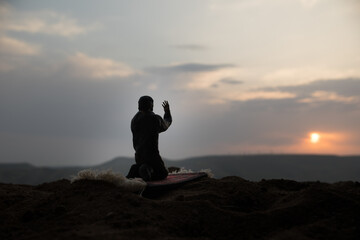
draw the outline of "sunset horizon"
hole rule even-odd
[[[163,116],[162,101],[169,101],[173,122],[171,128],[160,136],[159,147],[162,157],[168,159],[183,159],[195,156],[239,154],[305,154],[360,155],[360,27],[360,1],[314,0],[240,0],[218,1],[214,0],[134,1],[68,1],[0,1],[0,141],[1,145],[0,162],[27,162],[40,166],[99,164],[118,156],[134,156],[130,121],[138,110],[138,99],[146,94],[154,98],[154,113]]]

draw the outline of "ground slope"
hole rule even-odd
[[[220,180],[205,178],[184,185],[167,193],[143,196],[135,193],[125,192],[111,184],[98,181],[81,181],[71,184],[67,179],[35,186],[0,184],[0,239],[360,239],[360,184],[356,182],[346,182],[331,184],[316,182],[299,182],[284,180],[269,180],[257,182],[250,182],[238,177],[227,177]]]

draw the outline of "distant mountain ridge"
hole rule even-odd
[[[349,181],[360,181],[360,156],[347,156],[325,155],[305,155],[287,154],[281,155],[235,155],[213,156],[206,156],[186,159],[178,163],[182,166],[191,169],[211,168],[217,178],[228,176],[239,176],[248,180],[257,181],[264,179],[288,179],[298,181],[321,181],[326,182]]]
[[[164,160],[167,167],[172,166],[182,167],[196,171],[203,169],[211,169],[217,179],[227,176],[239,176],[245,179],[253,181],[259,181],[262,179],[288,179],[298,181],[319,181],[326,182],[351,181],[360,181],[360,156],[311,155],[282,155],[227,155],[195,157],[177,161]],[[88,166],[62,167],[37,167],[27,163],[0,163],[0,182],[7,183],[36,185],[41,183],[53,181],[64,178],[69,179],[72,175],[76,175],[80,170],[88,168],[103,170],[110,169],[121,174],[126,175],[129,168],[134,163],[134,159],[129,157],[118,157],[98,165]]]

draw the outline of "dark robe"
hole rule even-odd
[[[135,150],[135,162],[137,163],[132,166],[127,177],[129,178],[140,177],[139,170],[142,165],[148,166],[151,172],[151,180],[158,180],[166,178],[168,174],[168,172],[160,155],[158,147],[159,133],[166,131],[172,123],[172,119],[170,111],[165,112],[164,118],[156,114],[151,111],[139,111],[133,118],[131,122],[131,129],[133,136],[133,146]]]

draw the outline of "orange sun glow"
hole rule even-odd
[[[319,142],[320,136],[318,133],[311,133],[310,136],[310,140],[312,143],[316,143]]]

